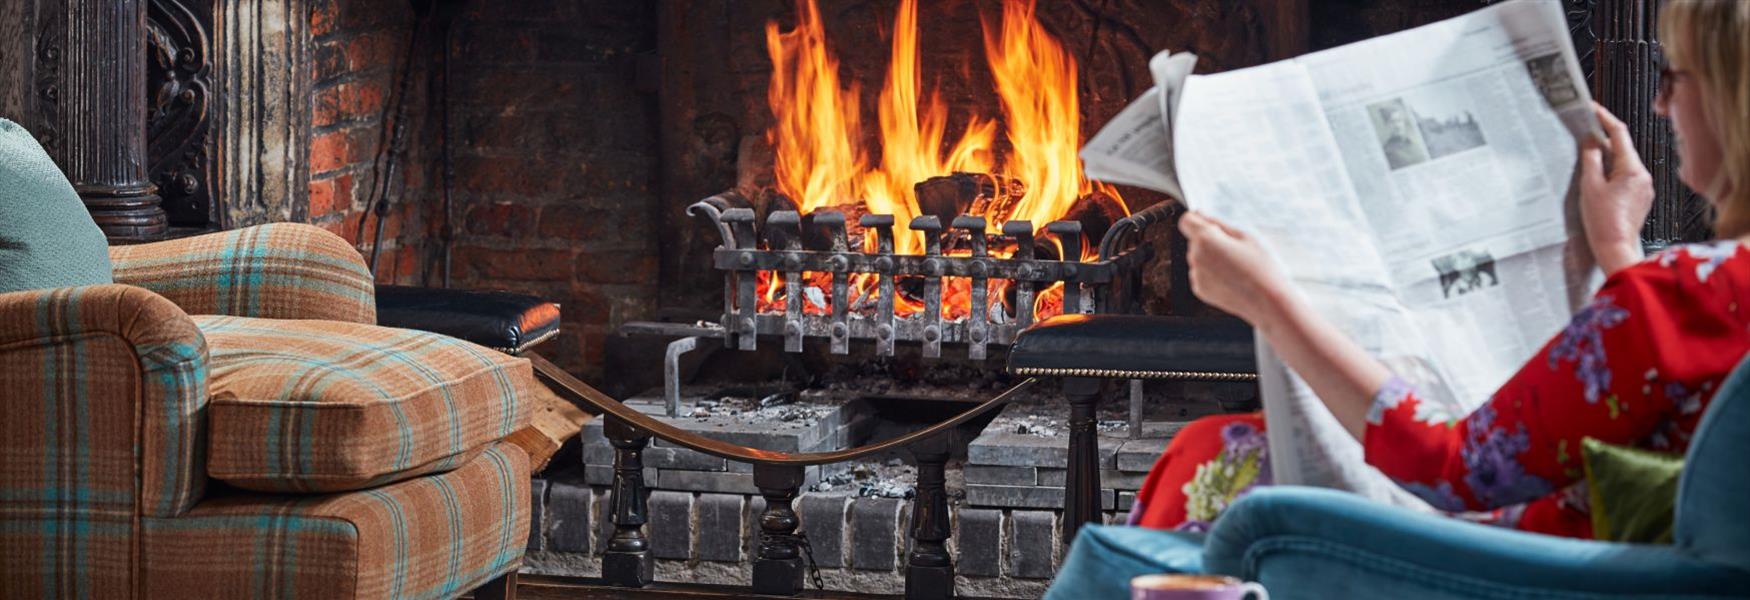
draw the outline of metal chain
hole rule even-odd
[[[811,543],[804,532],[799,531],[793,534],[797,541],[797,545],[802,551],[806,561],[811,579],[817,589],[825,591],[826,587],[818,565],[812,553]]]

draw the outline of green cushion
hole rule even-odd
[[[1684,461],[1681,454],[1669,454],[1608,444],[1592,438],[1585,438],[1582,443],[1584,467],[1589,490],[1593,534],[1596,539],[1636,543],[1671,543],[1677,487]]]
[[[0,118],[0,293],[14,291],[109,283],[113,282],[107,242],[67,178],[27,130],[13,122]]]

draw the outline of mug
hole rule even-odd
[[[1172,574],[1155,574],[1136,577],[1131,580],[1131,600],[1241,600],[1250,596],[1258,600],[1269,600],[1265,587],[1257,583],[1245,582],[1232,577],[1217,575]]]

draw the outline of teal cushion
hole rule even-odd
[[[1683,456],[1606,443],[1587,436],[1582,443],[1582,456],[1589,497],[1594,539],[1639,543],[1670,543],[1678,480],[1683,467]]]
[[[0,118],[0,292],[113,283],[107,242],[67,178],[27,130],[13,122]]]

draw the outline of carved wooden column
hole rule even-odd
[[[214,0],[212,39],[215,59],[210,70],[214,97],[222,99],[212,111],[214,201],[220,205],[214,214],[226,229],[277,221],[300,221],[307,218],[309,181],[308,162],[311,120],[310,81],[310,8],[305,0]]]
[[[1071,405],[1068,469],[1065,493],[1065,510],[1061,524],[1062,544],[1070,544],[1083,524],[1100,522],[1102,506],[1100,493],[1100,468],[1096,416],[1096,409],[1102,395],[1105,380],[1085,377],[1068,377],[1063,380],[1063,391]]]
[[[113,240],[138,241],[161,237],[167,230],[166,215],[147,174],[146,109],[146,0],[38,0],[34,75],[35,97],[34,126],[36,135],[73,184],[100,227]]]
[[[917,462],[917,493],[912,514],[911,532],[914,539],[905,572],[905,597],[909,599],[942,599],[954,597],[955,572],[951,554],[947,551],[946,544],[952,530],[948,499],[945,487],[945,467],[950,455],[951,433],[942,433],[912,444],[910,450]]]
[[[754,482],[767,504],[759,519],[761,533],[752,578],[755,593],[784,596],[794,596],[803,589],[805,572],[800,550],[800,540],[796,534],[800,521],[792,505],[804,480],[804,468],[799,465],[777,465],[757,463],[753,466]]]
[[[614,477],[611,495],[611,507],[614,531],[603,554],[602,563],[602,578],[614,585],[629,587],[645,587],[653,581],[654,562],[643,528],[647,521],[647,492],[643,480],[642,452],[648,445],[650,438],[649,434],[615,418],[608,418],[604,425],[604,433],[616,451]]]

